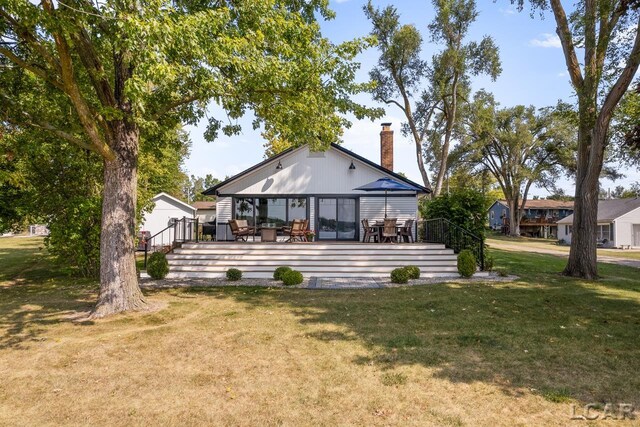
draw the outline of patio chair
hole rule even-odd
[[[387,241],[392,242],[397,242],[397,227],[396,229],[397,219],[395,218],[385,218],[382,233],[382,241],[385,242]]]
[[[233,236],[236,241],[240,240],[246,242],[249,236],[253,236],[255,232],[255,228],[248,226],[247,220],[229,220],[229,223],[231,230]]]
[[[366,242],[370,243],[372,237],[374,240],[374,242],[378,242],[379,235],[377,227],[373,227],[369,225],[369,223],[368,219],[363,219],[362,224],[364,231],[363,243]]]
[[[306,241],[305,220],[300,220],[296,219],[291,223],[291,227],[284,228],[284,234],[289,235],[289,239],[285,242],[292,242],[297,240],[302,241]]]
[[[407,219],[403,225],[399,230],[398,235],[401,240],[402,241],[406,241],[410,243],[414,243],[413,233],[413,229],[414,219]]]

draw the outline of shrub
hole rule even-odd
[[[226,273],[226,278],[230,281],[237,281],[241,279],[242,277],[242,271],[238,269],[234,268],[230,268]]]
[[[282,276],[282,280],[284,285],[288,286],[292,286],[297,285],[303,282],[303,276],[301,272],[294,270],[289,270],[291,271],[286,271]]]
[[[506,269],[502,268],[496,268],[495,271],[499,277],[507,277],[508,275],[508,273]]]
[[[276,280],[282,280],[282,277],[284,273],[292,270],[290,267],[286,266],[282,266],[275,269],[277,270],[274,271],[273,278]]]
[[[404,267],[407,273],[409,279],[412,280],[419,279],[421,273],[419,267],[413,265],[409,265],[409,266]]]
[[[485,230],[486,214],[493,200],[490,200],[479,191],[471,189],[457,189],[453,191],[430,199],[425,198],[421,201],[420,206],[421,216],[426,219],[445,218],[454,224],[464,228],[479,237],[484,235]]]
[[[169,271],[169,267],[168,262],[164,253],[160,252],[153,252],[149,258],[147,264],[147,272],[151,278],[156,279],[162,279],[166,277]]]
[[[495,261],[494,257],[490,255],[486,255],[485,257],[484,264],[485,271],[491,272],[494,268]]]
[[[476,262],[475,258],[473,254],[470,250],[463,250],[458,254],[457,263],[457,267],[458,271],[461,276],[466,278],[471,277],[475,273],[476,269]]]
[[[403,268],[397,268],[393,270],[392,271],[390,275],[391,279],[392,282],[395,283],[400,284],[404,284],[408,282],[409,278],[409,274],[405,267],[401,267]]]

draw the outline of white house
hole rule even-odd
[[[152,211],[144,214],[141,226],[140,231],[148,231],[152,236],[163,230],[171,224],[173,220],[185,217],[190,218],[194,218],[196,214],[196,209],[188,204],[166,193],[162,192],[153,197],[153,201],[155,205]]]
[[[605,247],[633,247],[640,248],[640,198],[631,198],[627,199],[622,199],[600,200],[598,204],[598,210],[597,221],[598,225],[595,239]],[[571,215],[558,221],[558,238],[568,243],[571,242],[573,215]]]
[[[385,200],[387,207],[387,216],[403,221],[418,218],[418,194],[430,192],[426,188],[393,172],[393,133],[390,129],[390,123],[384,123],[381,135],[381,166],[334,143],[325,152],[312,152],[307,145],[289,149],[254,166],[206,190],[203,194],[216,196],[217,240],[233,240],[228,223],[232,219],[246,219],[250,225],[259,225],[263,223],[274,223],[281,226],[295,219],[309,219],[309,229],[316,231],[317,240],[359,241],[363,235],[362,220],[382,220],[385,214]],[[414,186],[418,191],[389,192],[386,196],[383,191],[365,192],[354,189],[381,178],[388,178]]]

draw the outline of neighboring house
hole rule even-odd
[[[520,226],[520,233],[524,236],[549,238],[557,236],[557,223],[560,219],[564,218],[573,213],[573,207],[574,203],[571,201],[562,201],[546,199],[539,199],[537,200],[527,200],[522,215]],[[503,200],[498,200],[490,207],[488,215],[490,228],[508,234],[510,226],[509,223],[510,212],[507,202]]]
[[[233,240],[228,223],[230,219],[246,219],[250,226],[271,223],[281,226],[295,219],[309,219],[309,229],[316,231],[317,240],[359,241],[363,233],[361,219],[380,220],[384,218],[385,192],[364,192],[353,189],[384,177],[410,184],[424,192],[429,190],[393,172],[393,133],[390,129],[390,123],[385,123],[381,132],[381,166],[334,143],[324,152],[312,152],[307,145],[289,149],[254,166],[207,190],[202,194],[217,196],[216,208],[217,216],[217,240]],[[418,211],[418,191],[387,194],[387,216],[403,221],[410,218],[417,219]]]
[[[196,210],[196,215],[198,219],[200,224],[214,221],[216,217],[216,201],[196,201],[191,204]]]
[[[142,232],[149,232],[151,237],[152,236],[163,230],[171,224],[175,220],[185,217],[190,218],[194,218],[196,214],[196,209],[188,204],[166,193],[162,192],[153,197],[153,201],[155,205],[152,211],[144,214],[140,230]]]
[[[601,200],[598,202],[597,227],[595,238],[598,243],[605,247],[631,247],[640,248],[640,198],[631,198],[627,199],[621,199]],[[559,229],[558,238],[565,241],[567,243],[571,243],[573,215],[571,215],[559,221],[558,220]]]

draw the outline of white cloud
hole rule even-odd
[[[501,8],[499,10],[504,16],[508,16],[513,15],[517,13],[515,9],[511,6],[509,6],[509,7],[505,9]]]
[[[548,48],[562,48],[561,43],[559,38],[557,35],[549,33],[544,33],[538,38],[530,40],[529,44],[530,46]]]
[[[556,75],[559,77],[564,77],[568,76],[568,72],[564,71],[562,72],[560,72]]]

